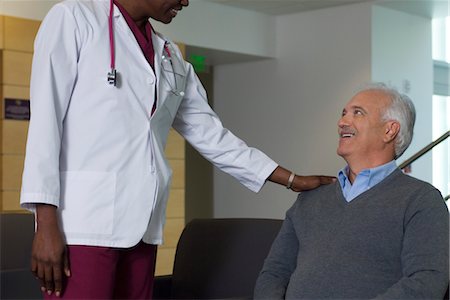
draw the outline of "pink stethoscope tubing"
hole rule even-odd
[[[115,68],[115,51],[114,38],[113,17],[114,3],[113,5],[114,0],[110,0],[110,9],[108,23],[109,34],[110,46],[110,64],[111,70],[107,75],[107,79],[109,83],[115,86],[116,86],[117,80],[117,72]]]
[[[108,25],[109,26],[109,30],[110,50],[110,60],[111,58],[110,64],[111,70],[114,70],[115,68],[115,55],[114,42],[113,15],[114,6],[113,4],[114,0],[110,0],[110,9]]]
[[[110,67],[112,71],[108,72],[107,79],[110,84],[116,86],[117,82],[117,71],[115,68],[115,52],[114,29],[113,19],[114,7],[114,0],[110,0],[110,7],[108,23],[109,36],[110,48]],[[166,78],[167,74],[163,70],[162,75],[167,81],[173,93],[177,95],[184,96],[184,91],[177,91],[177,79],[176,81],[174,71],[170,72],[174,74],[175,87],[173,87],[167,77]],[[173,68],[172,60],[172,56],[169,47],[169,43],[167,40],[164,45],[164,51]]]

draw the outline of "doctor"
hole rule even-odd
[[[106,0],[85,0],[59,2],[50,11],[43,22],[36,38],[31,81],[31,114],[20,204],[35,213],[36,229],[32,252],[32,271],[40,281],[41,288],[46,298],[60,297],[71,299],[151,298],[157,244],[161,244],[167,199],[172,172],[163,153],[170,126],[174,128],[205,157],[222,170],[230,174],[251,190],[257,192],[267,180],[282,184],[297,192],[331,182],[332,177],[298,176],[279,166],[259,150],[249,147],[225,128],[207,103],[206,94],[191,65],[184,61],[177,46],[165,37],[153,31],[149,18],[168,24],[188,4],[188,0],[117,0],[113,3]]]

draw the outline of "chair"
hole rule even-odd
[[[252,298],[254,285],[273,241],[281,226],[283,220],[261,219],[196,219],[187,224],[178,242],[172,275],[155,278],[153,299],[213,299],[236,298]]]
[[[39,283],[34,277],[30,270],[31,249],[34,233],[34,218],[33,214],[17,213],[0,214],[0,235],[1,239],[0,248],[0,277],[1,281],[0,290],[0,299],[42,299]]]

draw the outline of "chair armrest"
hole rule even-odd
[[[171,297],[172,275],[166,275],[162,276],[155,276],[154,280],[153,291],[153,299],[171,299]]]

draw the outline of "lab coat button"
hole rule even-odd
[[[147,83],[151,85],[152,84],[154,83],[154,78],[153,77],[149,77],[148,79],[147,77]]]
[[[178,94],[180,94],[180,96],[184,96],[186,94],[182,91]]]

